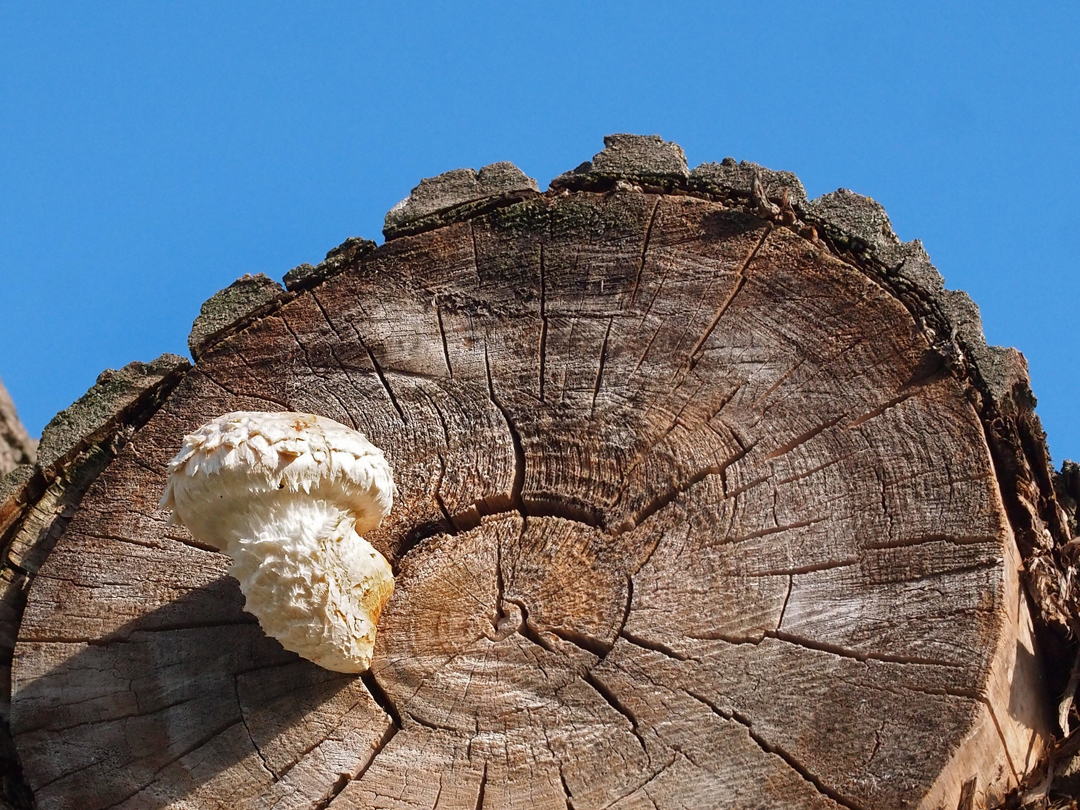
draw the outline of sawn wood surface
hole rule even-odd
[[[31,587],[15,653],[11,724],[23,769],[39,809],[238,808],[850,808],[956,807],[963,789],[987,800],[1013,788],[1043,750],[1046,724],[1018,558],[986,438],[968,388],[897,295],[815,238],[716,200],[623,187],[540,195],[387,243],[211,347],[91,486]],[[398,488],[394,511],[370,540],[395,564],[397,587],[381,621],[373,668],[362,678],[329,673],[282,650],[246,612],[225,556],[198,546],[157,508],[167,464],[185,434],[212,417],[239,409],[320,413],[359,430],[387,453]]]

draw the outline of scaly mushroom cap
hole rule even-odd
[[[186,527],[196,539],[229,555],[234,560],[230,571],[240,582],[248,611],[257,616],[264,630],[287,648],[327,668],[347,673],[368,669],[378,618],[394,587],[390,564],[359,534],[376,528],[392,507],[393,490],[392,472],[382,453],[361,434],[327,418],[309,414],[238,412],[220,416],[185,437],[181,450],[169,465],[169,480],[159,506],[172,510],[174,521]]]

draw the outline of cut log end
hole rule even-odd
[[[89,490],[34,581],[16,649],[11,723],[26,775],[41,810],[164,807],[630,807],[945,808],[996,803],[1032,770],[1050,738],[1044,687],[1016,545],[969,371],[942,353],[940,338],[895,288],[776,201],[776,221],[736,199],[635,187],[599,188],[635,151],[619,140],[619,153],[562,180],[563,191],[476,207],[363,254],[212,345]],[[395,509],[370,540],[395,563],[397,585],[380,623],[372,670],[359,678],[328,673],[280,649],[246,613],[223,556],[196,545],[157,510],[167,462],[185,433],[216,415],[236,410],[290,410],[322,414],[359,430],[388,455],[399,491]],[[675,153],[658,140],[644,145],[676,185],[687,172],[664,168]]]

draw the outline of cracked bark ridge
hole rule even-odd
[[[91,484],[40,566],[21,621],[13,671],[11,726],[39,810],[169,807],[320,808],[550,807],[927,808],[991,805],[1026,776],[1049,739],[1039,658],[1020,576],[1017,474],[997,462],[1012,445],[1024,460],[1034,452],[1008,432],[1030,409],[1019,359],[1005,353],[1005,387],[987,386],[974,346],[972,315],[943,292],[919,246],[894,243],[873,211],[839,225],[865,198],[807,211],[790,180],[736,164],[695,186],[662,140],[625,137],[608,142],[601,172],[560,179],[551,192],[468,202],[424,214],[421,229],[352,255],[198,353],[198,361]],[[185,432],[232,409],[318,412],[363,431],[391,460],[399,493],[393,513],[370,539],[393,563],[398,584],[382,618],[372,669],[359,679],[325,672],[280,649],[245,612],[225,557],[201,547],[156,509],[169,461]],[[1022,497],[1055,501],[1037,476]]]
[[[646,136],[627,134],[616,134],[604,137],[605,148],[590,161],[582,164],[575,169],[556,178],[551,185],[553,189],[582,189],[593,188],[615,181],[638,183],[661,187],[685,184],[690,175],[684,152],[678,144],[665,141],[658,135]]]
[[[770,170],[748,161],[737,162],[731,157],[725,159],[720,163],[705,163],[695,168],[689,175],[690,188],[706,192],[719,194],[736,193],[749,197],[752,193],[755,179],[760,181],[767,197],[780,202],[786,195],[791,205],[804,205],[807,201],[806,192],[798,178],[791,172]]]
[[[33,463],[36,451],[36,442],[29,436],[18,417],[15,407],[5,387],[0,381],[0,478],[5,475],[17,466]]]
[[[455,218],[450,212],[456,212],[457,216],[472,214],[480,205],[518,200],[523,196],[538,192],[537,182],[508,161],[484,166],[479,171],[471,169],[458,169],[421,181],[408,196],[388,212],[385,219],[384,236],[389,239],[443,224]]]
[[[282,280],[287,291],[294,292],[312,287],[359,261],[366,254],[375,249],[375,242],[358,237],[350,237],[341,245],[329,251],[326,255],[325,260],[318,265],[302,264],[288,271]]]
[[[244,327],[254,319],[279,305],[284,296],[281,285],[261,273],[256,275],[247,274],[214,295],[203,304],[189,334],[188,345],[193,358],[197,359],[215,343]]]

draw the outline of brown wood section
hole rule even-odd
[[[694,197],[618,191],[541,196],[386,245],[210,350],[90,490],[31,589],[15,659],[11,728],[40,810],[187,807],[270,808],[850,808],[955,807],[965,781],[986,801],[1015,785],[1042,750],[1041,719],[1027,608],[1017,585],[1016,557],[981,424],[964,390],[895,295],[815,242],[745,213]],[[394,512],[370,540],[394,561],[398,587],[382,618],[372,671],[359,678],[329,673],[282,650],[246,613],[224,556],[198,547],[157,509],[166,464],[187,431],[232,410],[293,410],[322,414],[363,431],[392,461],[398,492]]]

